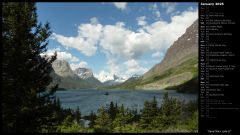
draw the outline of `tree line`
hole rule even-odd
[[[169,98],[167,94],[164,95],[163,102],[158,108],[155,96],[152,101],[145,101],[143,109],[139,112],[135,109],[131,109],[124,107],[124,105],[119,106],[112,102],[107,106],[99,108],[97,113],[92,112],[87,116],[81,116],[80,107],[75,110],[69,109],[63,109],[59,100],[54,95],[59,85],[49,87],[52,80],[50,74],[52,70],[52,62],[56,60],[57,54],[51,57],[39,55],[47,51],[48,39],[51,34],[49,23],[42,24],[38,22],[35,3],[31,2],[28,3],[24,2],[2,2],[2,61],[2,130],[5,132],[159,132],[169,130],[174,128],[183,129],[187,129],[190,131],[197,131],[197,103],[192,102],[186,103],[173,98]],[[90,122],[89,127],[84,127],[82,123],[81,119],[88,119]]]
[[[117,103],[111,102],[108,104],[99,108],[96,113],[92,112],[88,115],[82,117],[78,107],[77,112],[70,109],[68,115],[63,119],[61,123],[57,124],[54,132],[64,132],[68,133],[70,132],[99,133],[131,133],[162,132],[198,132],[198,118],[197,101],[191,101],[187,102],[174,98],[168,96],[168,93],[165,93],[162,100],[160,107],[155,97],[150,101],[145,101],[143,109],[139,110],[136,108],[126,108],[123,104],[119,106]],[[89,120],[90,122],[88,126],[84,126],[82,119]]]

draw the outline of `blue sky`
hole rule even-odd
[[[64,59],[68,61],[73,69],[80,67],[84,67],[91,68],[94,74],[99,80],[104,81],[111,79],[113,74],[126,78],[134,74],[142,74],[161,61],[167,50],[177,38],[184,33],[186,28],[192,24],[198,17],[198,7],[197,3],[162,3],[158,2],[140,3],[99,3],[73,3],[55,3],[51,2],[45,3],[41,2],[37,4],[38,20],[43,23],[49,22],[53,33],[49,41],[48,51],[45,53],[51,55],[54,51],[58,51],[58,59]]]

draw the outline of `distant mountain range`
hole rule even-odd
[[[166,54],[163,60],[158,64],[157,64],[142,76],[135,78],[130,78],[126,81],[124,83],[113,86],[107,88],[114,89],[142,89],[146,90],[161,89],[176,89],[180,91],[190,91],[188,92],[196,91],[198,86],[198,20],[196,20],[191,26],[187,28],[185,33],[174,42],[172,46],[168,49]]]
[[[52,64],[52,69],[53,69],[50,75],[53,79],[51,86],[58,83],[59,89],[72,89],[91,88],[96,88],[102,86],[110,86],[114,85],[119,84],[127,80],[114,74],[112,78],[114,79],[106,81],[105,82],[101,82],[96,78],[95,78],[91,69],[85,68],[78,68],[74,70],[72,70],[68,62],[64,60],[55,60]]]
[[[157,64],[144,74],[142,75],[134,75],[127,79],[119,77],[114,74],[112,77],[114,79],[103,82],[101,82],[96,78],[95,78],[91,69],[85,68],[78,68],[73,71],[70,67],[68,62],[64,60],[58,60],[54,61],[52,65],[53,69],[51,75],[53,79],[53,84],[58,82],[59,88],[68,89],[90,88],[125,89],[145,89],[143,90],[175,89],[182,92],[196,92],[198,85],[198,20],[196,20],[191,26],[187,28],[185,33],[174,42],[172,46],[168,49],[166,54],[163,60],[158,64]]]
[[[89,88],[95,88],[103,84],[100,81],[94,77],[92,72],[91,69],[83,68],[78,68],[73,71],[70,66],[68,62],[64,60],[56,60],[52,63],[52,67],[53,69],[51,75],[53,79],[53,84],[59,84],[59,88],[62,89],[70,89]]]
[[[113,77],[113,78],[114,79],[103,82],[103,86],[110,86],[119,84],[124,82],[125,80],[125,79],[114,74]]]

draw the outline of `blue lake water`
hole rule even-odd
[[[144,101],[148,100],[152,100],[155,95],[159,107],[161,105],[162,99],[165,92],[168,92],[169,96],[172,97],[187,101],[192,100],[197,100],[197,94],[187,94],[177,93],[176,91],[172,90],[150,90],[146,91],[142,90],[106,90],[86,89],[82,89],[80,90],[74,90],[58,91],[57,90],[56,95],[60,100],[63,108],[67,108],[76,109],[78,105],[82,114],[82,115],[86,115],[90,114],[91,111],[97,112],[98,108],[107,104],[110,104],[111,101],[118,104],[119,107],[123,103],[125,107],[132,108],[136,108],[139,110],[143,108],[144,102]],[[110,93],[108,94],[110,95],[105,95],[106,92]]]

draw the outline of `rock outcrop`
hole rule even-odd
[[[92,71],[89,69],[83,68],[79,68],[74,71],[73,72],[68,62],[64,60],[55,60],[52,65],[53,69],[51,75],[53,79],[52,83],[57,84],[58,84],[60,89],[72,89],[91,88],[96,88],[96,87],[101,85],[101,82],[94,77]]]
[[[112,87],[110,88],[123,89],[142,89],[149,90],[158,89],[156,90],[163,89],[169,89],[174,88],[172,89],[179,88],[176,86],[183,86],[184,83],[186,83],[191,80],[197,80],[198,72],[198,20],[196,20],[191,26],[187,28],[185,33],[174,42],[172,46],[168,49],[164,58],[159,64],[157,64],[142,76],[137,78],[138,79],[130,79],[123,83]],[[188,83],[188,86],[191,86],[191,90],[193,85],[192,85]],[[189,83],[194,82],[194,83],[197,81],[192,81]]]

